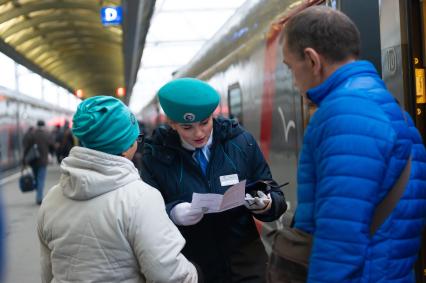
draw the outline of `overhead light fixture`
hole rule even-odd
[[[83,98],[84,94],[83,90],[82,89],[78,89],[75,91],[75,95],[79,98]]]
[[[116,95],[119,97],[124,97],[126,93],[126,91],[124,87],[118,87],[116,90]]]

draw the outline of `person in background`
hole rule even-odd
[[[142,150],[143,146],[139,146],[132,160],[137,170],[140,172],[142,168]],[[138,121],[139,129],[141,134],[142,140],[142,144],[146,135],[145,129],[145,125],[142,121]]]
[[[66,120],[61,130],[57,133],[55,141],[56,142],[57,156],[57,160],[59,164],[64,158],[68,156],[71,149],[74,145],[74,139],[73,135],[69,126],[69,122],[67,121]]]
[[[110,96],[95,96],[81,102],[73,118],[73,132],[79,139],[84,147],[73,147],[69,156],[62,161],[61,166],[62,173],[58,184],[51,189],[43,202],[38,215],[38,233],[41,249],[42,282],[155,282],[197,282],[198,277],[196,269],[180,252],[186,242],[166,214],[163,200],[159,192],[142,181],[131,160],[137,148],[140,132],[135,117],[121,101]]]
[[[6,240],[7,242],[6,235],[6,226],[7,220],[6,222],[5,208],[3,198],[3,190],[1,182],[0,184],[0,282],[4,282],[6,267],[6,249],[7,245]],[[0,170],[0,178],[2,178],[3,173],[1,169]],[[0,146],[0,154],[1,152],[1,144]]]
[[[191,203],[193,193],[207,193],[224,194],[230,186],[244,180],[250,183],[260,180],[273,181],[270,170],[253,136],[242,128],[236,121],[223,118],[212,118],[213,112],[219,104],[220,96],[209,84],[197,79],[184,78],[174,80],[164,85],[158,92],[159,101],[169,120],[170,127],[158,127],[144,143],[142,161],[142,179],[160,191],[164,198],[169,216],[178,227],[187,241],[183,254],[200,266],[204,274],[206,282],[216,283],[225,282],[264,282],[267,256],[255,225],[253,217],[261,221],[274,221],[287,209],[283,193],[278,189],[273,189],[266,193],[259,191],[248,197],[245,205],[221,212],[205,214],[202,209],[192,208]]]
[[[24,138],[24,165],[30,165],[32,169],[34,176],[35,180],[36,196],[36,202],[39,206],[42,203],[44,187],[46,175],[48,160],[48,156],[49,152],[54,146],[53,142],[49,134],[45,129],[45,122],[42,120],[37,120],[37,127],[32,133],[28,132]],[[33,159],[29,164],[25,164],[25,157],[29,152],[34,147],[38,153],[38,158]]]
[[[6,274],[7,256],[6,258],[7,246],[6,227],[7,223],[5,213],[5,206],[2,198],[1,197],[0,202],[0,282],[4,282],[4,279]]]
[[[23,145],[24,150],[29,147],[30,142],[32,138],[32,136],[34,132],[34,127],[30,126],[27,130],[23,136],[22,143],[22,147]]]
[[[57,163],[60,164],[60,153],[58,149],[59,149],[59,145],[60,145],[58,141],[57,141],[61,131],[61,127],[60,124],[56,124],[54,128],[51,133],[51,136],[55,143],[54,144],[54,152],[51,154],[56,156]]]
[[[317,105],[318,109],[313,115],[306,130],[298,170],[298,204],[295,216],[295,227],[313,235],[313,243],[309,265],[308,282],[414,282],[413,266],[421,243],[421,233],[424,227],[426,215],[426,152],[418,131],[409,116],[405,114],[389,92],[372,64],[358,59],[360,52],[360,35],[354,23],[343,13],[324,6],[315,6],[307,9],[291,18],[284,27],[283,36],[284,40],[283,51],[284,62],[292,73],[295,85],[306,99]],[[369,232],[375,208],[395,184],[411,158],[411,174],[402,197],[387,219],[371,237]]]

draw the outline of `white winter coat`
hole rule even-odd
[[[163,199],[159,192],[142,181],[132,162],[124,158],[81,147],[73,147],[69,156],[62,161],[61,167],[62,173],[59,183],[51,189],[44,199],[38,215],[38,232],[41,248],[42,282],[124,282],[128,283],[139,282],[197,282],[197,273],[195,268],[181,253],[185,241],[166,213]]]

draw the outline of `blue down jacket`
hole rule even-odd
[[[186,150],[181,146],[178,134],[169,128],[157,128],[154,132],[153,136],[145,141],[143,151],[141,176],[145,182],[160,190],[164,198],[168,214],[176,203],[185,202],[191,202],[193,192],[202,193],[217,193],[222,194],[231,186],[221,186],[219,177],[237,173],[240,181],[246,179],[248,183],[258,180],[272,180],[271,172],[253,136],[231,120],[218,118],[213,120],[213,141],[210,149],[211,153],[207,169],[207,177],[203,175],[198,165],[192,157],[192,152]],[[202,220],[194,226],[177,226],[186,240],[186,245],[182,252],[186,257],[200,266],[205,276],[205,281],[213,283],[228,282],[238,282],[253,283],[264,282],[264,274],[266,266],[267,257],[254,223],[253,216],[262,221],[272,221],[278,218],[286,209],[285,199],[281,190],[271,192],[272,204],[271,210],[265,215],[253,215],[243,206],[219,213],[205,214]]]
[[[308,282],[414,282],[413,268],[421,241],[421,231],[425,224],[426,210],[426,152],[420,136],[410,119],[406,123],[399,105],[387,90],[371,63],[364,61],[357,61],[343,66],[336,71],[322,84],[308,91],[308,96],[318,107],[307,128],[298,171],[298,205],[294,226],[313,234],[314,240],[310,261]],[[409,183],[402,198],[392,213],[374,235],[370,238],[369,231],[373,210],[391,188],[405,166],[410,154],[412,155],[412,167]]]

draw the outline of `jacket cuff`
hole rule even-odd
[[[166,204],[166,211],[169,217],[170,217],[171,210],[178,204],[183,202],[185,202],[181,200],[177,200]]]
[[[263,222],[271,222],[276,220],[286,211],[287,207],[287,205],[283,194],[282,191],[271,191],[270,194],[272,200],[271,209],[266,212],[262,214],[252,214],[255,218]]]

